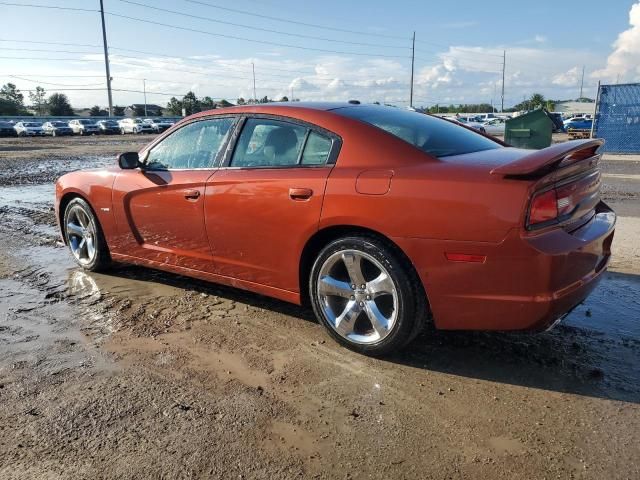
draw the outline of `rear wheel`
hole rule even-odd
[[[88,203],[80,198],[75,198],[69,202],[65,210],[63,227],[66,241],[76,262],[84,269],[94,271],[104,270],[110,264],[110,258],[107,245],[99,223]]]
[[[312,269],[309,292],[315,314],[333,338],[346,347],[364,354],[379,356],[399,350],[413,340],[424,324],[427,313],[426,300],[418,279],[411,266],[386,242],[376,237],[363,235],[341,238],[330,243],[319,254]]]
[[[125,130],[124,128],[120,128],[120,131],[121,135],[125,135]]]

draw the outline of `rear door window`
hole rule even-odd
[[[230,165],[234,167],[272,167],[293,166],[297,165],[307,133],[307,128],[296,124],[276,120],[259,118],[250,118],[246,121],[237,143]]]
[[[333,142],[330,138],[313,131],[311,131],[308,135],[301,161],[301,165],[323,165],[327,163],[332,148]]]

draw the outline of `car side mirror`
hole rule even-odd
[[[121,169],[135,169],[140,166],[140,162],[138,152],[128,152],[118,155],[118,163]]]

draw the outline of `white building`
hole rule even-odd
[[[561,102],[554,104],[554,112],[564,113],[571,114],[588,114],[595,115],[595,110],[596,106],[595,102],[585,102],[568,101],[564,102]]]

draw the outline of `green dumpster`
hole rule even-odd
[[[530,149],[540,149],[545,148],[551,145],[552,138],[553,122],[548,116],[544,110],[538,109],[514,118],[507,120],[505,126],[505,142],[514,147]]]

